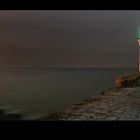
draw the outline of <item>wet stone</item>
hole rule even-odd
[[[59,115],[59,112],[56,116],[52,116],[57,120],[59,117],[59,120],[72,120],[70,121],[77,120],[118,120],[140,120],[140,87],[130,87],[128,88],[123,88],[118,90],[114,89],[111,90],[103,93],[102,95],[98,95],[98,97],[91,97],[91,99],[89,98],[83,103],[76,104],[73,106],[68,108],[61,112],[61,115]],[[47,120],[47,117],[43,119],[43,120]],[[51,117],[51,113],[50,115],[50,119]]]

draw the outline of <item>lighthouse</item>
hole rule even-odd
[[[140,30],[139,30],[137,38],[137,43],[139,48],[138,49],[138,72],[140,72]]]

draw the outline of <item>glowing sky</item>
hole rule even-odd
[[[83,11],[74,11],[69,11],[0,11],[0,66],[6,65],[27,66],[35,66],[58,67],[97,67],[95,66],[104,67],[108,66],[111,67],[113,66],[118,67],[136,67],[137,61],[138,51],[138,47],[136,41],[138,28],[140,27],[140,11],[113,11],[109,10],[103,11]]]

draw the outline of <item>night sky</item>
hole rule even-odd
[[[140,11],[109,11],[98,11],[94,10],[84,11],[48,11],[0,11],[0,66],[28,66],[63,67],[137,67],[138,51],[138,47],[136,43],[137,31],[140,26]]]

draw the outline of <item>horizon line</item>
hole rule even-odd
[[[130,66],[103,66],[89,67],[75,67],[77,66],[72,67],[60,66],[50,66],[52,67],[44,66],[0,66],[0,68],[45,68],[52,69],[50,68],[54,69],[57,68],[55,69],[64,68],[76,68],[76,69],[80,68],[78,69],[83,68],[137,68],[133,66],[134,67]]]

